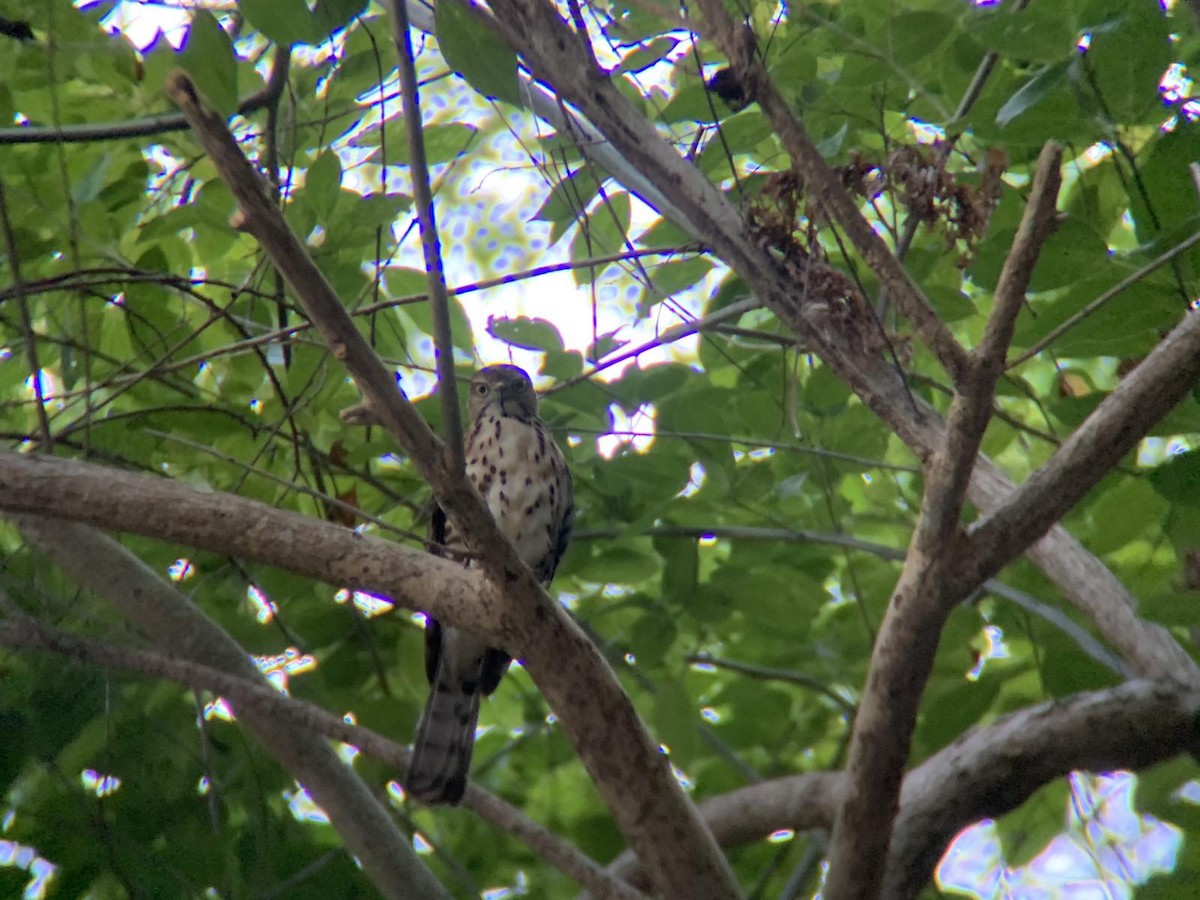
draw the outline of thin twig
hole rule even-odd
[[[1054,328],[1034,345],[1007,364],[1007,369],[1015,368],[1042,352],[1056,340],[1095,312],[1101,307],[1187,250],[1200,243],[1200,231],[1197,231],[1114,285]]]
[[[844,712],[853,714],[856,705],[837,691],[818,679],[798,671],[761,666],[712,656],[705,653],[687,655],[683,660],[690,665],[703,665],[738,673],[758,680],[775,681],[807,688],[831,700]]]
[[[8,258],[21,317],[27,363],[36,404],[40,436],[39,451],[48,454],[53,449],[49,418],[46,409],[46,401],[37,350],[37,344],[24,282],[21,272],[21,260],[9,212],[3,181],[0,178],[0,227],[3,231]]]
[[[609,358],[594,366],[589,370],[556,385],[548,393],[554,393],[584,381],[589,381],[598,374],[603,371],[649,351],[677,341],[723,322],[738,318],[745,313],[760,307],[761,303],[755,298],[748,298],[715,311],[701,318],[669,327],[653,339]]]
[[[773,541],[833,546],[869,554],[885,560],[900,562],[906,558],[906,550],[839,534],[794,529],[748,526],[682,526],[662,525],[637,531],[640,535],[654,537],[678,537]],[[996,579],[989,579],[981,587],[1047,622],[1071,639],[1085,655],[1123,679],[1135,674],[1129,666],[1100,643],[1095,637],[1064,613],[1027,593],[1016,589]],[[575,541],[615,538],[627,533],[628,529],[584,529],[574,534]]]
[[[439,397],[442,416],[442,434],[451,467],[455,472],[464,468],[463,432],[459,411],[449,304],[424,144],[418,85],[413,55],[406,0],[392,0],[392,30],[398,58],[398,68],[402,99],[402,114],[407,132],[409,149],[409,169],[420,232],[432,314]]]
[[[181,113],[165,113],[137,119],[116,122],[50,126],[32,126],[0,128],[0,145],[13,144],[33,144],[92,143],[103,141],[153,136],[188,129],[187,119]],[[273,101],[274,86],[269,83],[263,89],[247,97],[238,104],[237,113],[244,116],[269,106]]]

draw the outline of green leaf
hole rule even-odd
[[[238,9],[250,24],[273,42],[285,47],[290,47],[296,44],[314,44],[325,36],[318,33],[313,16],[305,0],[238,0]]]
[[[629,650],[634,654],[638,666],[645,668],[659,668],[678,636],[678,630],[673,620],[660,609],[652,609],[638,619],[630,631],[628,641]]]
[[[713,266],[712,261],[703,256],[695,256],[686,259],[671,260],[649,269],[654,291],[639,304],[639,315],[644,315],[655,305],[691,287],[704,278],[711,270]]]
[[[455,347],[468,352],[474,348],[473,330],[471,322],[467,316],[458,297],[451,293],[447,298],[450,316],[452,340]],[[432,304],[426,302],[403,306],[402,315],[410,320],[414,327],[408,334],[408,341],[415,346],[424,338],[433,334]],[[428,283],[424,273],[414,273],[420,276],[420,292],[427,290]],[[389,270],[388,277],[389,287],[400,284],[402,280],[393,279],[394,270]],[[419,283],[411,275],[402,279],[404,283]]]
[[[947,745],[977,723],[991,707],[1000,690],[1001,682],[998,678],[984,677],[974,682],[959,681],[947,690],[929,694],[922,705],[922,712],[914,743],[919,743],[924,753],[929,754]]]
[[[492,336],[509,344],[523,349],[538,350],[549,352],[561,352],[564,346],[560,335],[553,323],[541,318],[516,317],[499,319],[488,318],[488,331]]]
[[[470,147],[479,129],[462,123],[453,122],[423,127],[423,143],[427,165],[436,165],[462,156]],[[390,165],[407,165],[410,161],[410,146],[406,125],[400,116],[387,121],[382,130],[376,127],[357,134],[348,142],[351,147],[386,147],[386,162]]]
[[[580,259],[617,253],[627,248],[626,240],[631,220],[631,204],[629,194],[623,191],[608,194],[606,200],[599,203],[588,217],[586,226],[580,228],[572,243],[572,257]],[[586,268],[577,268],[572,272],[578,284],[584,283],[589,274]]]
[[[227,118],[235,113],[238,105],[237,80],[237,66],[231,41],[214,16],[206,10],[200,9],[193,13],[191,25],[179,56],[179,63],[189,75],[207,102],[219,113]]]
[[[698,725],[700,720],[693,701],[681,685],[671,682],[658,685],[655,695],[653,720],[655,737],[669,748],[672,763],[679,767],[686,766],[693,757],[699,745]]]
[[[318,30],[322,39],[331,35],[337,30],[345,26],[364,11],[367,5],[366,0],[316,0],[314,15]]]
[[[337,154],[331,151],[326,151],[320,155],[307,172],[303,194],[304,199],[312,208],[319,223],[326,223],[331,219],[336,208],[341,194],[342,168]]]
[[[1192,450],[1174,455],[1169,461],[1154,468],[1150,474],[1150,483],[1159,494],[1169,502],[1189,506],[1200,506],[1200,450]]]
[[[1091,43],[1076,67],[1079,82],[1103,104],[1098,112],[1107,121],[1136,120],[1148,113],[1161,118],[1158,83],[1172,60],[1168,21],[1164,11],[1158,8],[1127,10],[1116,23],[1092,29]]]
[[[446,0],[435,5],[435,18],[439,47],[450,68],[465,79],[476,91],[491,99],[501,100],[516,105],[521,105],[517,76],[517,56],[476,17],[462,0]]]
[[[1100,494],[1086,506],[1087,517],[1091,525],[1091,534],[1086,541],[1091,551],[1099,555],[1116,552],[1148,534],[1152,535],[1165,519],[1169,510],[1161,495],[1144,479],[1125,476],[1110,476],[1111,480]]]
[[[576,576],[581,579],[602,583],[607,583],[618,577],[623,582],[638,582],[658,574],[659,562],[655,555],[624,545],[613,545],[586,561],[575,569]]]
[[[678,608],[685,608],[694,595],[698,585],[699,554],[697,542],[693,537],[684,538],[655,538],[655,547],[663,558],[662,586],[661,590],[664,601]]]
[[[1070,63],[1064,62],[1047,66],[1042,69],[1013,95],[1009,99],[996,114],[996,124],[1003,129],[1017,118],[1044,101],[1051,93],[1062,88],[1065,83],[1065,77]]]
[[[906,66],[937,52],[940,47],[956,31],[956,22],[954,18],[941,12],[932,10],[903,12],[891,18],[888,24],[888,40],[887,47],[893,60],[902,66]]]
[[[926,295],[941,319],[949,324],[966,319],[977,314],[975,304],[959,289],[954,289],[936,285],[930,285],[925,288]]]
[[[679,43],[679,39],[672,37],[657,38],[627,54],[613,70],[611,75],[626,74],[634,74],[644,71],[664,59]]]
[[[599,191],[602,180],[594,168],[589,166],[574,172],[555,183],[546,199],[538,210],[531,218],[535,220],[547,221],[553,223],[550,239],[552,245],[558,242],[570,226],[574,224],[588,207]]]
[[[703,123],[713,123],[729,113],[728,107],[714,94],[708,91],[703,83],[697,82],[688,85],[679,90],[659,113],[660,120],[666,123],[688,121]]]
[[[1052,11],[1036,5],[1028,5],[1023,8],[1003,6],[984,11],[969,23],[970,35],[985,47],[1009,58],[1027,60],[1032,63],[1057,63],[1076,54],[1075,37],[1069,17],[1056,10]]]

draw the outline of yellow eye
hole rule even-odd
[[[476,394],[482,396],[488,394],[488,385],[484,383],[477,383],[474,388]]]

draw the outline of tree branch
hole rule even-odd
[[[188,129],[187,119],[181,113],[164,113],[136,119],[117,122],[51,126],[28,126],[0,128],[0,145],[12,144],[61,143],[85,143],[153,136]],[[238,103],[237,114],[244,116],[272,105],[282,91],[285,81],[275,83],[272,79],[261,89]]]
[[[1040,247],[1050,232],[1060,183],[1061,148],[1049,143],[1041,154],[1029,201],[1002,274],[980,346],[969,355],[950,409],[941,444],[929,461],[921,507],[905,564],[873,649],[867,684],[854,721],[846,767],[847,787],[831,835],[824,895],[831,900],[864,900],[878,896],[902,779],[923,690],[932,667],[942,628],[951,610],[986,579],[956,582],[949,575],[959,567],[963,543],[960,522],[965,494],[991,412],[996,382],[1003,372],[1004,358]]]
[[[761,60],[754,37],[746,27],[737,25],[719,0],[696,0],[710,35],[725,54],[748,98],[756,100],[803,178],[806,191],[824,213],[842,227],[873,273],[879,278],[882,289],[901,311],[957,385],[967,374],[967,354],[938,316],[928,300],[880,236],[865,218],[825,161],[788,103],[779,92]]]
[[[736,883],[726,862],[649,734],[601,654],[560,606],[553,602],[495,525],[483,502],[460,469],[453,468],[442,444],[404,396],[361,335],[318,268],[265,195],[262,184],[219,117],[204,107],[190,79],[178,71],[168,79],[168,92],[181,107],[239,206],[235,224],[257,238],[323,335],[335,357],[342,361],[383,427],[397,440],[454,523],[489,580],[502,589],[495,611],[514,640],[506,644],[521,656],[623,831],[654,876],[656,886],[666,897],[735,896]]]
[[[406,608],[426,610],[450,624],[472,631],[506,648],[516,648],[515,632],[498,613],[499,593],[477,573],[454,562],[356,532],[334,523],[282,510],[230,494],[200,490],[166,479],[133,474],[91,463],[0,451],[0,508],[8,513],[40,514],[184,544],[226,556],[257,561],[339,587],[384,594]]]
[[[578,53],[573,53],[570,32],[562,36],[563,23],[532,0],[497,0],[492,5],[500,14],[488,22],[521,55],[537,77],[553,85],[610,141],[619,157],[639,169],[638,179],[648,180],[673,208],[691,233],[704,235],[705,242],[740,276],[750,292],[756,295],[919,456],[927,462],[942,441],[945,424],[928,403],[912,395],[896,371],[876,352],[877,323],[861,323],[838,307],[839,297],[808,296],[803,282],[781,271],[757,247],[749,245],[739,217],[696,167],[680,159],[602,73],[591,71]],[[1103,635],[1139,672],[1148,673],[1175,666],[1178,670],[1195,672],[1195,665],[1164,628],[1139,620],[1133,612],[1135,601],[1113,574],[1060,526],[1055,526],[1028,554],[1067,598],[1095,622]],[[1013,484],[987,457],[980,457],[967,496],[984,512],[996,509],[1013,489]],[[612,170],[623,178],[626,169]]]
[[[241,647],[174,588],[118,543],[86,526],[33,515],[12,517],[24,536],[74,580],[108,602],[158,646],[170,648],[173,654],[263,684],[267,684]],[[418,857],[385,809],[357,775],[343,763],[324,738],[304,728],[289,726],[248,706],[241,714],[246,728],[293,774],[327,815],[351,852],[380,892],[388,898],[428,898],[449,897]]]
[[[1200,314],[1189,312],[1178,326],[1101,402],[1089,417],[1062,443],[1052,458],[971,530],[968,553],[957,577],[968,582],[993,574],[1022,552],[1091,490],[1190,390],[1200,377]],[[1182,672],[1167,671],[1155,673],[1168,677],[1181,677]],[[1196,676],[1195,664],[1184,669]]]
[[[999,817],[1015,809],[1048,782],[1074,771],[1143,770],[1200,746],[1200,688],[1180,688],[1158,680],[1134,680],[1113,688],[1050,701],[1015,713],[963,736],[906,775],[883,881],[883,895],[893,900],[916,896],[928,882],[950,839],[965,827],[986,817]],[[830,828],[843,796],[844,774],[821,772],[788,776],[751,785],[702,801],[701,813],[724,848],[757,841],[782,828],[798,831]],[[609,865],[609,871],[636,882],[637,859],[626,851]]]
[[[464,446],[455,375],[454,351],[448,299],[438,231],[426,157],[418,86],[407,14],[407,0],[392,0],[392,22],[393,40],[397,50],[399,80],[401,85],[402,113],[408,138],[409,169],[420,232],[432,314],[439,401],[442,417],[442,434],[449,457],[449,466],[456,471],[464,468]]]
[[[292,726],[353,745],[362,752],[404,772],[412,755],[407,749],[361,725],[353,724],[311,703],[286,695],[258,679],[252,680],[210,666],[167,656],[159,652],[115,645],[73,635],[29,621],[0,622],[0,645],[16,648],[38,649],[81,662],[179,682],[197,691],[206,691],[228,699],[240,716],[247,708],[261,716],[284,721],[284,727]],[[462,805],[515,838],[598,897],[636,900],[644,895],[603,870],[598,864],[500,798],[475,785],[468,786]]]

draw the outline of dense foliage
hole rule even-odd
[[[671,328],[747,300],[744,286],[679,226],[659,218],[625,185],[528,112],[514,54],[448,0],[418,42],[427,142],[447,263],[458,372],[510,358],[536,372],[544,416],[566,447],[576,486],[578,533],[553,589],[595,635],[641,714],[698,801],[764,778],[841,767],[871,651],[922,497],[916,456],[766,310],[749,310],[687,337]],[[432,343],[387,9],[351,0],[263,0],[203,9],[48,0],[31,6],[0,2],[4,22],[27,21],[33,36],[0,34],[0,123],[4,284],[0,286],[0,430],[10,449],[52,440],[53,452],[241,495],[419,545],[428,490],[381,428],[350,429],[337,416],[360,397],[248,236],[230,228],[231,195],[180,123],[137,128],[170,111],[161,87],[169,69],[184,66],[214,105],[232,118],[241,146],[281,186],[287,218],[419,409],[436,425]],[[1184,315],[1198,290],[1200,250],[1139,271],[1197,231],[1199,141],[1185,73],[1200,49],[1192,12],[1139,0],[1069,0],[975,6],[962,0],[747,5],[745,10],[769,69],[819,146],[965,346],[978,342],[1040,146],[1051,137],[1067,146],[1061,225],[1043,250],[1009,357],[1036,352],[1004,376],[982,450],[1020,484]],[[286,773],[206,698],[179,686],[13,648],[0,651],[0,893],[17,895],[40,868],[24,856],[5,869],[7,841],[31,848],[55,866],[49,896],[369,896],[372,889]],[[293,693],[399,740],[408,741],[426,695],[419,624],[407,610],[281,571],[137,536],[121,541],[182,590]],[[774,211],[877,299],[874,277],[788,179],[789,158],[756,104],[735,113],[703,84],[723,61],[667,4],[613,2],[583,9],[597,56],[641,110],[743,208]],[[914,766],[976,725],[1037,702],[1120,683],[1119,663],[1038,569],[1023,560],[948,619],[911,749]],[[1140,615],[1168,626],[1194,652],[1200,535],[1200,401],[1191,396],[1064,521],[1141,601]],[[516,669],[484,709],[473,777],[597,860],[608,861],[626,845],[527,673]],[[427,811],[402,802],[388,767],[360,754],[353,767],[391,802],[436,874],[456,895],[526,885],[531,896],[568,897],[577,887],[518,841],[463,811]],[[57,628],[122,644],[137,641],[102,603],[69,583],[5,525],[1,586],[12,602]],[[1179,827],[1186,838],[1146,895],[1189,897],[1200,868],[1196,809],[1174,796],[1197,768],[1186,758],[1141,773],[1134,806]],[[812,894],[819,880],[817,837],[784,833],[728,851],[744,891],[757,896]],[[1017,867],[1042,851],[1087,787],[1060,779],[998,823],[1004,862]],[[883,303],[887,341],[913,392],[946,409],[946,375]],[[1132,845],[1073,824],[1113,882],[1126,878],[1105,847]],[[257,96],[293,44],[281,94]],[[50,131],[92,128],[67,142]]]

